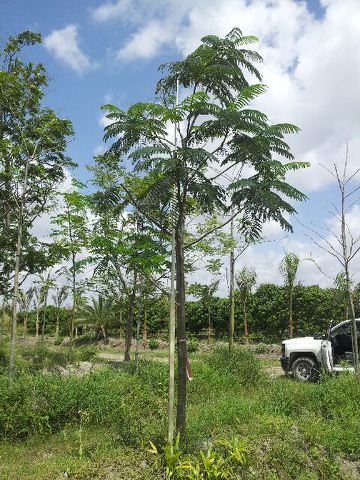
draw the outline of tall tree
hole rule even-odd
[[[68,276],[71,284],[72,304],[71,317],[69,330],[70,346],[72,346],[75,326],[75,319],[77,314],[78,300],[80,293],[80,288],[78,282],[78,277],[84,266],[80,256],[84,254],[88,239],[87,197],[77,189],[83,186],[80,182],[73,180],[73,188],[69,191],[62,194],[64,205],[61,212],[52,219],[52,223],[57,226],[52,230],[52,236],[56,243],[56,247],[59,255],[70,262],[70,266],[63,268],[64,273]]]
[[[93,182],[99,189],[92,197],[91,205],[96,218],[89,248],[91,254],[89,259],[95,266],[95,279],[103,278],[110,289],[118,296],[119,303],[123,303],[123,297],[127,297],[127,312],[125,330],[125,361],[130,361],[136,296],[139,289],[139,279],[142,278],[142,285],[145,281],[158,282],[153,277],[157,275],[161,276],[166,266],[167,251],[164,247],[164,240],[146,219],[141,218],[137,212],[124,210],[124,198],[125,192],[118,180],[124,174],[122,166],[112,162],[112,156],[97,156],[96,161],[96,166],[90,169],[94,172]],[[133,189],[143,189],[143,179],[131,179]]]
[[[209,214],[220,211],[227,215],[231,206],[232,212],[218,229],[240,214],[256,220],[259,232],[263,221],[274,219],[285,229],[292,230],[284,215],[296,211],[283,197],[302,201],[306,196],[285,182],[285,172],[305,166],[291,161],[293,157],[284,139],[284,134],[297,132],[298,128],[289,124],[269,125],[265,114],[248,108],[250,101],[265,91],[264,85],[249,85],[246,77],[253,76],[260,80],[261,76],[254,64],[262,59],[256,52],[246,49],[244,45],[256,41],[256,37],[244,37],[239,29],[234,29],[224,38],[213,36],[204,37],[200,46],[183,60],[161,66],[165,76],[157,84],[158,97],[154,103],[136,103],[125,111],[113,105],[106,105],[107,118],[111,122],[105,129],[105,140],[114,139],[107,160],[115,166],[126,156],[133,162],[124,162],[123,166],[144,179],[142,191],[132,189],[132,175],[120,178],[129,202],[169,240],[173,226],[175,230],[176,259],[178,383],[177,430],[183,432],[185,427],[187,367],[186,325],[185,316],[185,252],[211,232],[206,232],[197,239],[186,242],[186,220],[194,211]],[[253,173],[248,177],[231,176],[236,179],[228,184],[223,182],[226,171],[230,174],[244,165],[250,165]],[[175,123],[180,141],[177,146],[168,134],[168,123]],[[178,83],[186,90],[184,99],[177,105],[174,95]],[[284,164],[272,158],[274,152],[290,161]],[[175,206],[168,215],[171,198]],[[221,170],[215,175],[212,166]]]
[[[319,230],[307,227],[308,235],[315,244],[317,246],[335,259],[342,269],[347,296],[352,335],[353,359],[354,369],[357,380],[360,382],[360,370],[358,336],[354,300],[354,289],[352,277],[352,272],[354,260],[358,255],[360,251],[360,237],[353,231],[349,217],[353,208],[359,201],[359,187],[356,181],[360,171],[358,168],[349,173],[348,156],[348,145],[346,144],[345,158],[341,167],[335,164],[330,168],[323,166],[326,171],[332,176],[336,183],[338,190],[339,197],[337,202],[330,201],[330,211],[333,221],[334,226],[325,225],[326,234]],[[319,270],[328,276],[317,263]]]
[[[3,264],[2,271],[8,285],[12,275],[12,314],[10,364],[10,377],[13,373],[15,353],[18,297],[21,271],[25,270],[25,275],[31,273],[36,263],[36,241],[31,235],[31,228],[35,220],[49,208],[56,193],[56,187],[65,177],[65,168],[73,164],[65,154],[68,137],[73,134],[71,122],[57,117],[54,111],[42,106],[44,93],[47,83],[46,73],[42,65],[24,64],[20,58],[20,52],[25,47],[41,42],[41,35],[31,32],[24,32],[15,37],[11,37],[0,53],[2,68],[0,72],[0,179],[1,185],[0,212],[5,218],[1,241],[5,244],[5,254],[1,254]],[[29,262],[24,262],[30,253]]]
[[[287,293],[288,302],[289,320],[289,335],[291,339],[293,336],[293,302],[294,290],[298,268],[300,260],[299,255],[289,252],[291,253],[286,253],[281,262],[279,268],[280,272],[283,277],[284,281],[285,290]]]
[[[244,336],[247,343],[249,339],[248,324],[248,305],[252,294],[252,290],[256,283],[257,279],[257,275],[255,269],[244,266],[236,276],[236,281],[239,291],[240,297],[240,301],[242,305],[244,322]]]

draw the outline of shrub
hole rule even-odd
[[[188,352],[194,352],[198,351],[199,347],[199,341],[196,336],[192,335],[188,337],[187,346],[187,347]]]
[[[159,343],[156,339],[152,338],[151,338],[148,343],[148,348],[149,346],[150,350],[155,350],[159,348]]]
[[[77,346],[81,346],[93,343],[96,343],[98,340],[96,333],[97,332],[90,332],[84,333],[74,340],[74,345]]]
[[[57,346],[61,345],[63,343],[64,337],[59,336],[58,338],[54,340],[54,345]]]
[[[232,376],[236,377],[236,382],[246,386],[258,384],[264,377],[259,359],[254,356],[252,352],[245,348],[236,347],[231,352],[225,347],[218,347],[207,356],[206,362],[214,369],[216,369],[219,375]]]
[[[84,348],[80,348],[76,353],[76,356],[79,361],[90,361],[94,359],[96,357],[97,351],[96,347],[88,347]]]
[[[185,456],[180,448],[179,435],[173,448],[168,445],[162,448],[166,472],[167,479],[210,480],[227,480],[239,478],[237,474],[241,472],[248,463],[248,449],[245,445],[239,438],[235,437],[229,440],[225,439],[216,440],[205,450],[202,449],[191,456]],[[159,451],[154,443],[150,441],[150,446],[149,453],[158,455]]]

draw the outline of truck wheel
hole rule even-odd
[[[313,359],[309,357],[298,357],[293,363],[292,368],[293,374],[295,379],[304,382],[310,382],[318,380],[318,367],[317,362]]]

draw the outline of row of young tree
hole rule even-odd
[[[247,288],[246,293],[239,288],[235,290],[235,339],[243,343],[248,341],[278,343],[283,339],[289,337],[289,287],[272,284],[262,284],[252,291]],[[295,336],[306,336],[326,332],[331,320],[334,324],[349,319],[349,308],[342,278],[341,285],[337,285],[332,288],[322,288],[316,285],[306,286],[299,284],[294,285],[292,298],[293,312],[293,330]],[[121,305],[114,303],[111,298],[90,298],[80,309],[80,313],[76,320],[75,329],[76,344],[87,342],[102,341],[106,343],[110,338],[123,344],[125,331],[125,313],[128,307],[126,301]],[[201,339],[206,339],[211,341],[215,339],[228,340],[230,302],[228,297],[219,297],[215,295],[197,300],[186,300],[187,333]],[[23,336],[31,335],[40,338],[44,330],[47,337],[51,337],[60,343],[68,340],[72,309],[56,305],[54,297],[54,304],[47,305],[46,310],[35,301],[33,305],[21,304],[18,317],[18,333]],[[152,339],[164,341],[163,345],[167,344],[168,336],[169,296],[160,293],[149,297],[143,296],[139,339],[142,346],[147,347]],[[360,289],[358,285],[354,292],[354,302],[356,315],[360,318]],[[132,327],[132,338],[136,336],[137,326],[135,323]],[[139,306],[137,302],[134,312],[137,319]],[[5,331],[11,326],[5,322]]]
[[[271,124],[263,112],[250,108],[250,103],[267,89],[261,82],[261,75],[256,66],[261,60],[260,55],[246,46],[257,41],[255,37],[245,37],[236,27],[226,37],[208,36],[203,38],[199,47],[184,59],[160,66],[162,76],[156,86],[156,99],[149,103],[139,102],[124,110],[114,105],[103,106],[109,124],[105,128],[104,139],[109,145],[108,150],[95,158],[95,164],[90,168],[94,193],[85,194],[85,185],[73,179],[71,188],[64,191],[63,185],[76,162],[66,156],[66,146],[74,133],[70,120],[59,118],[53,110],[44,106],[48,78],[43,65],[23,62],[22,50],[41,41],[40,33],[24,32],[10,39],[0,52],[1,69],[0,74],[0,212],[2,220],[0,235],[0,282],[3,318],[10,305],[11,315],[10,375],[14,374],[14,365],[19,304],[22,300],[21,287],[35,275],[43,275],[40,287],[33,290],[42,309],[41,331],[46,332],[46,313],[51,287],[65,281],[68,291],[57,290],[55,304],[68,292],[71,303],[69,337],[72,346],[78,320],[83,315],[97,315],[100,328],[106,335],[104,324],[108,302],[118,305],[118,316],[125,315],[125,359],[129,360],[135,313],[138,338],[144,301],[159,292],[171,298],[172,313],[176,307],[177,375],[177,430],[182,433],[185,427],[187,371],[186,275],[204,265],[213,277],[213,283],[200,293],[205,305],[216,289],[223,254],[228,254],[230,259],[229,345],[233,346],[235,327],[235,262],[248,245],[261,240],[262,225],[268,221],[276,221],[285,231],[293,231],[288,219],[296,210],[290,202],[304,201],[306,196],[286,181],[286,173],[306,167],[307,163],[295,162],[284,135],[299,132],[297,127],[289,123]],[[45,214],[52,215],[52,231],[48,237],[35,235],[34,224]],[[83,296],[99,298],[92,306],[83,306]],[[169,291],[170,271],[174,274],[170,283],[176,287]],[[290,299],[292,288],[289,278]]]

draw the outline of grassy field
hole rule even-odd
[[[20,346],[18,353],[18,371],[15,381],[10,386],[5,370],[0,376],[0,480],[45,479],[165,479],[166,459],[163,450],[166,435],[167,379],[166,351],[144,351],[137,372],[132,364],[124,364],[116,360],[122,355],[118,348],[78,347],[74,353],[60,346]],[[279,374],[277,352],[270,353],[260,347],[237,347],[231,356],[225,347],[214,346],[191,354],[194,380],[189,385],[188,401],[187,432],[177,459],[171,458],[168,462],[199,464],[200,451],[213,455],[216,462],[227,461],[225,448],[216,446],[219,439],[226,439],[233,445],[241,445],[244,451],[244,462],[235,466],[230,476],[180,477],[186,478],[299,479],[345,479],[360,478],[360,388],[349,374],[334,378],[322,378],[318,384],[300,384]],[[156,445],[159,454],[148,453],[150,440]],[[5,363],[7,354],[3,351],[1,359]]]

